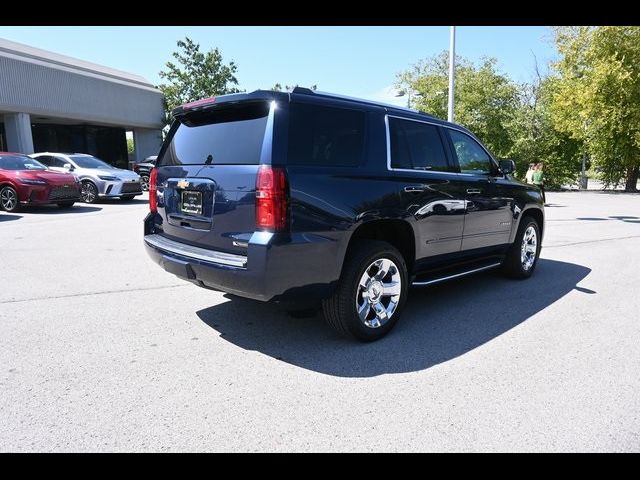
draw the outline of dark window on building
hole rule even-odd
[[[413,121],[394,118],[389,118],[391,161],[392,168],[437,171],[451,171],[446,156],[440,135],[436,126],[429,124]]]
[[[456,130],[448,129],[449,133],[460,168],[461,173],[477,174],[486,175],[492,173],[492,161],[487,153],[478,142],[468,135]]]
[[[293,103],[290,107],[288,156],[287,163],[294,165],[340,166],[356,166],[362,163],[364,147],[365,112],[347,109]]]
[[[231,107],[194,112],[181,119],[181,123],[173,133],[168,146],[162,157],[158,160],[158,165],[206,164],[259,164],[265,135],[270,103],[260,102]]]

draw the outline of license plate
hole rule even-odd
[[[180,208],[183,213],[187,213],[197,215],[202,215],[202,193],[197,191],[181,191],[181,201]]]

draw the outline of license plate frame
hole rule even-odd
[[[202,216],[202,208],[203,204],[202,199],[202,192],[198,191],[190,190],[183,190],[180,195],[180,211],[186,214],[193,215]]]

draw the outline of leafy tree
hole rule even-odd
[[[495,59],[485,58],[477,65],[466,59],[458,57],[456,61],[455,105],[455,121],[474,132],[497,157],[506,157],[510,152],[514,141],[508,127],[513,121],[518,105],[518,86],[506,76],[497,71]],[[448,52],[445,51],[438,55],[419,62],[397,76],[396,87],[412,93],[416,108],[441,118],[447,119],[448,81]]]
[[[135,148],[134,146],[134,142],[133,138],[127,138],[127,150],[128,154],[130,154],[134,153]]]
[[[283,87],[280,83],[276,83],[271,89],[271,90],[276,91],[283,91],[290,92],[295,88],[299,86],[298,84],[292,86],[288,85],[285,85],[283,89]],[[308,87],[312,90],[317,90],[317,85],[315,84]]]
[[[640,168],[640,27],[618,26],[597,27],[560,27],[555,29],[555,42],[561,58],[553,65],[557,78],[556,87],[553,94],[552,113],[557,128],[574,138],[583,141],[596,169],[600,171],[606,184],[616,185],[624,180],[626,190],[631,191],[636,189]]]
[[[583,153],[583,145],[581,141],[571,138],[568,134],[558,130],[554,124],[550,111],[550,105],[555,85],[552,78],[543,78],[538,74],[534,82],[521,85],[519,91],[519,103],[510,127],[513,143],[509,157],[516,161],[517,173],[520,178],[524,177],[529,164],[543,162],[547,187],[557,188],[567,184],[572,184],[576,182],[580,173]]]
[[[236,75],[237,67],[234,62],[224,63],[221,53],[218,48],[212,49],[205,53],[200,51],[200,45],[185,36],[185,40],[177,40],[178,51],[172,53],[176,63],[170,61],[166,63],[166,69],[158,74],[168,82],[158,86],[164,95],[165,101],[165,124],[169,124],[171,120],[170,112],[179,105],[192,101],[207,97],[239,92]]]

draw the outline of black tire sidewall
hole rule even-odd
[[[401,254],[392,246],[383,242],[377,242],[383,249],[358,258],[356,266],[350,264],[350,270],[345,277],[346,283],[341,287],[345,290],[341,293],[347,311],[343,313],[346,317],[347,327],[351,334],[362,341],[375,341],[385,336],[395,325],[401,315],[408,293],[408,274],[406,264]],[[376,260],[386,258],[394,262],[400,271],[402,286],[400,301],[391,319],[384,325],[378,328],[371,328],[364,325],[357,314],[355,306],[359,282],[366,269]]]
[[[519,270],[518,277],[523,278],[527,278],[531,276],[536,268],[540,253],[541,248],[540,229],[536,221],[530,217],[526,217],[521,224],[514,245],[514,254],[517,258],[517,266]],[[537,243],[536,250],[536,256],[533,265],[527,270],[524,269],[521,261],[520,260],[520,251],[524,235],[529,226],[533,226],[536,232]]]
[[[2,210],[6,211],[10,213],[12,212],[16,212],[20,207],[20,203],[16,189],[10,186],[3,186],[0,190],[0,194],[6,189],[13,191],[16,198],[16,203],[14,207],[10,210],[5,209],[0,203],[0,210]]]
[[[95,193],[95,197],[92,201],[88,201],[86,198],[82,198],[82,201],[89,204],[96,203],[98,199],[98,190],[96,186],[91,182],[90,181],[86,181],[82,184],[89,186],[94,189]]]

